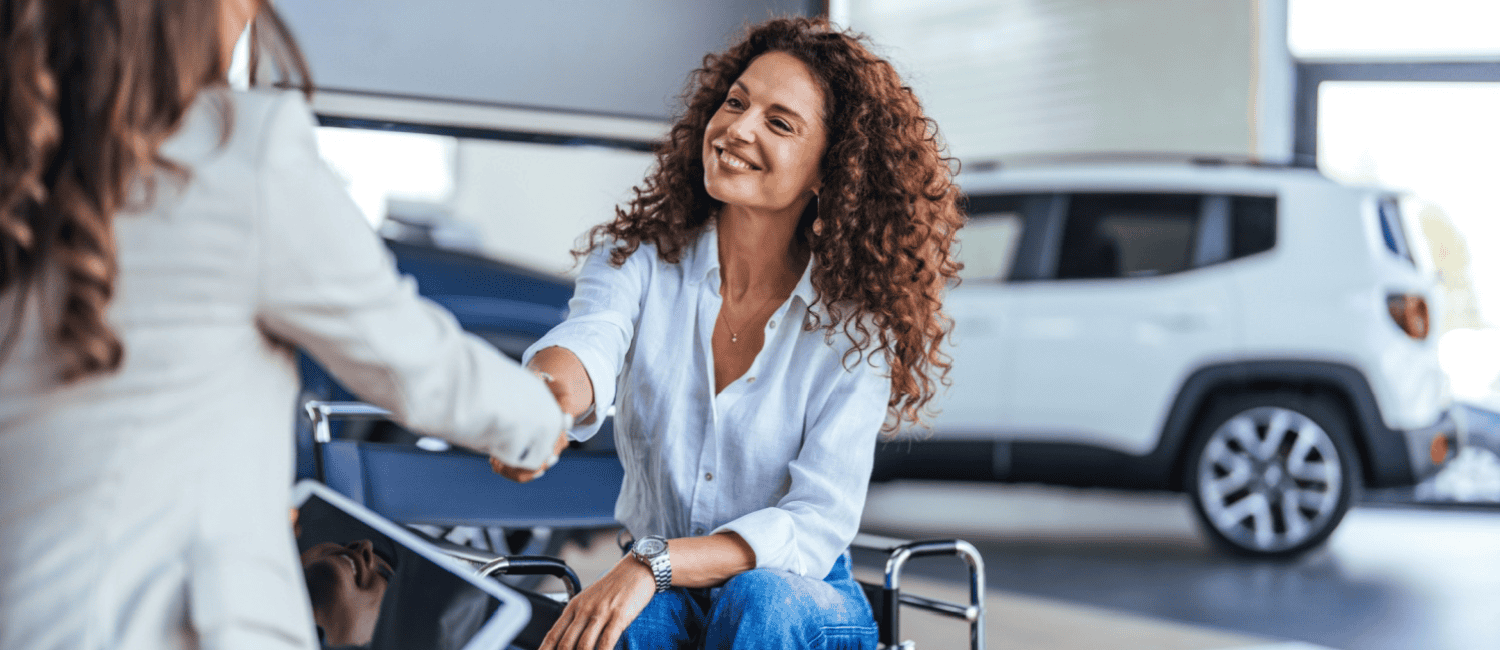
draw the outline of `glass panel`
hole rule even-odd
[[[1406,240],[1404,226],[1398,204],[1393,200],[1381,200],[1378,206],[1378,210],[1381,221],[1382,235],[1389,251],[1410,262],[1414,261]]]
[[[555,273],[575,271],[571,250],[590,227],[614,217],[614,207],[628,200],[631,188],[642,182],[653,159],[650,153],[599,147],[525,143],[336,127],[319,128],[319,146],[324,156],[345,181],[365,215],[385,237],[446,248],[461,249]]]
[[[1318,127],[1318,166],[1326,175],[1349,184],[1381,186],[1404,192],[1406,241],[1422,242],[1412,252],[1435,265],[1448,292],[1443,322],[1446,328],[1500,324],[1500,235],[1500,198],[1493,189],[1500,176],[1500,159],[1493,155],[1500,147],[1500,83],[1439,83],[1325,82],[1320,86]]]
[[[1071,200],[1058,263],[1057,279],[1081,279],[1154,276],[1186,270],[1191,266],[1193,244],[1200,215],[1201,197],[1193,195],[1081,194]]]
[[[1019,210],[990,212],[970,215],[970,220],[959,232],[958,259],[965,265],[959,276],[963,280],[999,280],[1006,276],[1011,268],[1020,238],[1022,219]]]
[[[1320,88],[1318,125],[1318,166],[1328,176],[1347,183],[1382,186],[1404,192],[1401,205],[1408,252],[1419,262],[1436,267],[1442,288],[1435,320],[1443,362],[1457,397],[1500,404],[1500,362],[1471,343],[1484,339],[1469,330],[1500,326],[1500,222],[1500,197],[1494,189],[1500,176],[1500,120],[1500,83],[1426,83],[1324,82]]]
[[[1231,256],[1236,259],[1273,249],[1276,241],[1277,222],[1277,206],[1276,199],[1269,197],[1257,197],[1237,196],[1231,198],[1231,214],[1233,233]]]
[[[1484,57],[1500,54],[1500,3],[1489,0],[1288,0],[1288,44],[1294,56],[1306,59],[1387,59]]]

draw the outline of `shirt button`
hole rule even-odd
[[[774,320],[770,320],[768,324],[769,328],[773,329],[776,327],[776,323]]]
[[[706,473],[705,478],[706,480],[711,481],[714,479],[713,475],[710,471],[710,473]]]
[[[747,379],[747,383],[754,383],[755,381],[755,377],[752,376]]]
[[[702,536],[705,532],[703,528],[699,527],[701,528],[695,528],[693,532],[694,536]]]

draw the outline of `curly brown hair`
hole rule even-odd
[[[105,318],[118,274],[112,219],[117,211],[126,208],[136,182],[144,179],[149,200],[154,170],[184,180],[189,172],[163,157],[157,149],[178,127],[202,91],[223,84],[220,3],[155,0],[7,0],[0,7],[0,293],[15,290],[24,298],[50,266],[55,266],[62,284],[60,314],[46,332],[60,359],[60,378],[67,383],[118,369],[124,358],[124,346]],[[268,3],[261,3],[252,51],[269,50],[277,71],[307,92],[307,68],[289,34]],[[22,314],[11,314],[0,341],[0,362],[13,343]],[[226,104],[222,124],[228,137],[229,108]]]
[[[953,323],[941,310],[941,294],[962,268],[949,252],[964,221],[953,176],[958,163],[946,155],[935,122],[924,115],[920,102],[888,62],[868,51],[866,37],[837,29],[821,18],[779,18],[750,28],[743,40],[722,53],[708,55],[690,78],[685,110],[656,151],[656,165],[625,207],[616,209],[616,218],[591,230],[580,256],[612,239],[611,263],[620,266],[644,241],[654,244],[664,262],[679,263],[683,250],[700,235],[722,205],[705,190],[702,145],[708,123],[734,83],[756,57],[772,51],[790,54],[806,65],[821,86],[828,146],[820,163],[821,192],[800,221],[796,235],[817,260],[812,279],[820,303],[853,308],[827,310],[829,321],[814,316],[809,328],[824,327],[830,337],[841,329],[854,345],[850,354],[885,353],[893,382],[885,433],[895,433],[904,423],[919,424],[940,383],[946,385],[950,359],[940,348]]]

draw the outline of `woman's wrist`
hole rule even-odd
[[[623,572],[623,577],[628,578],[632,584],[649,587],[652,592],[656,591],[655,579],[651,569],[627,553],[617,564],[613,570]]]
[[[529,364],[525,367],[543,381],[555,398],[559,397],[556,386],[557,379],[552,375],[546,371],[534,365]],[[564,432],[570,431],[574,427],[576,420],[575,416],[559,400],[558,405],[562,415],[562,422],[560,430]]]

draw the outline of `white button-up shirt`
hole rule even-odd
[[[717,232],[710,226],[675,265],[661,260],[654,245],[645,242],[619,269],[608,265],[609,243],[591,252],[578,279],[568,318],[529,349],[526,358],[547,347],[562,346],[576,354],[591,378],[599,412],[614,404],[616,442],[625,472],[615,517],[637,538],[653,533],[671,538],[734,531],[754,550],[757,566],[822,578],[858,531],[879,430],[885,420],[891,385],[884,355],[844,355],[853,345],[842,332],[828,338],[823,327],[810,332],[803,328],[816,294],[811,283],[812,262],[787,301],[780,305],[765,325],[763,347],[746,373],[716,395],[711,338],[722,302]],[[570,432],[579,441],[591,437],[599,428],[597,420]]]

